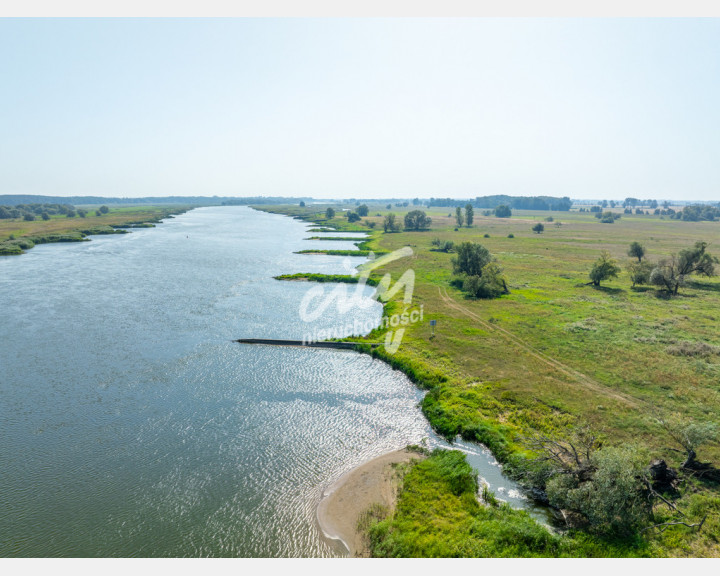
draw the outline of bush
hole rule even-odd
[[[475,298],[496,298],[503,294],[509,293],[502,271],[499,265],[494,262],[489,262],[482,270],[480,275],[467,276],[463,283],[463,290]]]
[[[500,205],[495,208],[495,216],[501,218],[510,218],[512,213],[511,208],[505,205]]]
[[[646,261],[642,262],[632,262],[627,265],[627,270],[632,281],[633,288],[636,285],[646,285],[650,284],[650,277],[654,267],[652,264]]]
[[[456,248],[457,257],[453,259],[453,269],[456,274],[464,274],[470,276],[480,276],[484,267],[491,262],[492,257],[488,250],[480,244],[469,242],[463,242]]]
[[[617,276],[620,271],[620,269],[607,251],[603,251],[599,259],[594,264],[589,275],[594,286],[600,286],[600,282]]]
[[[543,224],[541,223],[537,223],[534,227],[533,225],[532,231],[533,231],[539,234],[543,232],[545,228]]]
[[[441,241],[438,237],[432,240],[431,244],[436,247],[434,251],[444,252],[448,253],[453,251],[454,247],[454,241]]]
[[[507,237],[510,238],[514,238],[514,234],[510,233]]]

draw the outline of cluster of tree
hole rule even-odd
[[[310,201],[313,199],[306,197],[299,198],[295,197],[266,197],[262,196],[256,197],[180,197],[125,199],[102,199],[95,202],[86,202],[96,204],[105,200],[109,200],[113,203],[150,203],[154,204],[161,203],[187,204],[220,205],[226,206],[241,205],[265,205],[294,204],[300,201]]]
[[[610,211],[606,211],[604,212],[597,212],[594,217],[598,218],[602,223],[613,223],[617,220],[621,218],[621,215],[618,213]]]
[[[66,215],[70,212],[75,210],[75,207],[69,204],[45,203],[32,203],[30,204],[18,204],[14,206],[4,206],[0,205],[0,219],[14,219],[23,218],[30,221],[40,217],[47,220],[50,216],[59,214]]]
[[[404,215],[404,229],[408,231],[421,231],[429,229],[433,220],[423,211],[419,210],[413,210]],[[387,233],[399,232],[401,228],[396,215],[393,212],[385,215],[383,222],[383,230]]]
[[[412,210],[405,215],[404,220],[404,224],[405,230],[413,230],[417,231],[429,229],[432,221],[430,217],[428,217],[424,211],[418,210]]]
[[[475,298],[495,298],[503,294],[509,294],[507,284],[502,269],[486,248],[478,243],[464,242],[455,247],[457,255],[452,261],[453,271],[456,276],[453,283],[462,287],[463,291]]]
[[[586,527],[593,532],[611,535],[627,535],[653,527],[653,504],[667,505],[677,513],[677,507],[660,493],[674,490],[679,475],[662,460],[652,460],[648,466],[648,457],[637,448],[628,444],[621,447],[604,446],[598,436],[585,426],[574,429],[565,439],[541,434],[525,440],[526,445],[536,454],[535,458],[520,464],[516,472],[523,482],[547,503],[562,511],[569,524]],[[686,456],[680,470],[693,470],[696,466],[696,452],[699,447],[718,438],[717,426],[712,423],[695,423],[679,417],[657,422]],[[675,521],[665,522],[655,526],[665,527],[670,524],[686,524],[682,517]]]
[[[540,210],[569,211],[572,205],[572,202],[569,197],[531,196],[522,196],[516,197],[504,195],[495,195],[491,196],[477,197],[469,203],[476,208],[494,209],[501,205],[509,206],[511,209]],[[468,200],[460,200],[449,198],[431,198],[427,206],[436,206],[451,207],[462,206],[466,204]]]
[[[389,233],[400,232],[400,226],[396,219],[396,215],[393,213],[388,213],[384,218],[383,222],[383,226],[384,232]]]
[[[624,208],[630,207],[645,206],[651,209],[655,209],[659,206],[657,200],[648,200],[644,201],[633,197],[627,197],[622,204]]]
[[[684,221],[713,221],[717,218],[720,218],[720,207],[709,205],[689,205],[684,207],[681,212],[672,213],[672,218],[676,219],[680,219]]]
[[[84,219],[88,214],[87,210],[75,207],[69,204],[58,204],[37,203],[33,204],[20,204],[12,207],[0,206],[0,219],[8,219],[21,218],[26,221],[35,221],[38,217],[48,221],[53,215],[63,215],[69,218],[79,216]],[[109,210],[107,206],[101,206],[95,213],[99,216],[108,212]]]
[[[707,252],[707,243],[698,241],[692,247],[681,250],[677,253],[653,263],[646,260],[646,249],[638,242],[632,242],[627,254],[634,260],[627,265],[627,270],[634,286],[639,285],[652,285],[657,286],[676,296],[680,287],[684,286],[690,276],[694,274],[709,277],[715,275],[715,265],[719,262],[717,258]],[[617,277],[621,269],[606,250],[594,264],[590,272],[590,278],[593,285],[599,286],[602,281]]]
[[[707,242],[697,241],[693,247],[681,250],[679,253],[670,255],[670,257],[662,259],[653,267],[649,277],[649,283],[665,289],[672,294],[677,294],[680,287],[684,286],[687,278],[693,274],[709,277],[715,275],[715,266],[718,262],[717,258],[706,252]]]
[[[469,228],[473,225],[474,217],[474,210],[472,204],[469,203],[465,205],[465,212],[463,215],[463,210],[461,206],[456,206],[456,212],[455,216],[458,227],[462,227],[465,222]]]
[[[638,200],[636,199],[626,199],[623,212],[625,214],[671,216],[669,218],[686,221],[714,221],[720,218],[720,207],[713,205],[703,205],[697,204],[685,206],[681,211],[677,211],[669,207],[668,203],[664,202],[662,209],[657,207],[658,203],[654,200],[647,203],[648,209],[637,207],[632,202],[628,203],[627,200]],[[620,218],[620,214],[602,210],[606,203],[604,201],[602,206],[596,205],[589,208],[580,207],[578,212],[591,212],[603,222],[612,223],[611,217],[616,219]],[[610,202],[611,207],[614,207],[614,203]]]

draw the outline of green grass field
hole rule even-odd
[[[388,252],[409,245],[414,254],[373,271],[373,278],[389,272],[395,282],[408,268],[414,270],[416,279],[412,307],[423,305],[426,322],[408,326],[399,350],[388,360],[429,390],[422,407],[436,430],[450,437],[457,434],[486,443],[503,461],[528,452],[522,438],[538,432],[561,436],[570,426],[586,423],[601,433],[607,444],[634,444],[653,457],[666,459],[671,466],[678,466],[683,458],[657,419],[678,414],[698,422],[717,422],[720,411],[720,356],[713,352],[705,356],[676,355],[670,351],[689,342],[720,346],[720,280],[693,277],[675,298],[648,286],[633,288],[626,272],[597,288],[588,285],[590,267],[605,249],[625,267],[629,244],[635,240],[646,246],[648,260],[656,261],[702,240],[709,243],[708,251],[720,257],[720,222],[686,222],[645,215],[625,215],[613,224],[600,223],[591,213],[515,211],[511,218],[484,217],[477,209],[473,227],[455,229],[454,209],[425,209],[432,218],[431,231],[382,233],[382,215],[388,212],[384,206],[370,206],[370,216],[350,226],[341,215],[327,222],[323,209],[270,208],[340,230],[363,229],[372,235],[362,248]],[[681,526],[647,534],[655,554],[720,556],[720,493],[716,484],[689,479],[682,484],[679,505],[693,522],[709,514],[701,532]],[[480,242],[496,257],[508,280],[509,294],[493,300],[471,300],[452,284],[452,254],[431,251],[433,239]],[[716,442],[701,448],[698,460],[720,464],[720,445]],[[399,293],[387,308],[394,313],[402,310]],[[545,223],[545,232],[536,235],[530,228],[539,221]],[[412,207],[391,209],[400,219]],[[427,320],[438,320],[433,339]],[[379,330],[366,338],[375,341],[383,337]]]
[[[100,216],[95,215],[95,209],[100,206],[85,207],[89,214],[84,218],[77,216],[70,219],[64,215],[53,215],[46,221],[39,218],[33,221],[26,221],[22,219],[0,219],[0,254],[20,254],[22,250],[29,249],[35,244],[63,241],[81,241],[86,235],[113,233],[114,229],[145,225],[149,226],[167,217],[187,211],[188,207],[171,205],[159,206],[111,206],[109,212]]]

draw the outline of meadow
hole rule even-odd
[[[71,218],[61,214],[53,215],[47,220],[38,219],[27,221],[21,218],[11,219],[0,219],[0,255],[18,255],[37,244],[55,242],[63,242],[84,241],[87,235],[123,233],[125,228],[140,227],[150,227],[164,219],[183,212],[189,208],[182,206],[112,206],[106,214],[96,215],[96,210],[101,206],[80,206],[89,211],[85,217],[76,216]]]
[[[397,213],[399,221],[411,207],[370,206],[369,216],[349,226],[341,213],[327,221],[323,208],[268,208],[341,230],[364,229],[372,235],[362,248],[388,252],[409,245],[414,254],[372,271],[373,279],[390,272],[394,281],[411,268],[416,278],[412,306],[424,305],[425,320],[437,320],[434,337],[427,322],[408,326],[399,350],[393,355],[375,352],[428,390],[422,408],[435,429],[450,439],[458,435],[485,443],[511,469],[517,458],[533,455],[526,440],[538,434],[561,437],[571,428],[586,425],[595,431],[606,445],[634,445],[648,459],[661,458],[676,469],[684,458],[660,421],[672,418],[701,423],[719,421],[720,335],[716,326],[720,313],[720,280],[692,276],[676,297],[651,286],[633,286],[625,270],[630,242],[643,243],[652,262],[704,240],[710,253],[720,257],[720,223],[672,220],[655,215],[624,215],[613,223],[601,223],[592,213],[515,211],[509,219],[486,216],[476,209],[473,227],[458,227],[451,208],[423,208],[432,219],[430,231],[382,233],[382,219],[387,212]],[[676,504],[690,524],[707,517],[701,530],[680,525],[643,533],[642,551],[655,555],[720,556],[720,494],[717,483],[690,475],[681,483]],[[472,241],[487,247],[503,270],[511,293],[492,300],[472,299],[453,284],[452,253],[433,251],[432,240],[459,242]],[[608,251],[624,269],[619,276],[596,287],[589,284],[589,270],[602,251]],[[715,440],[698,450],[698,461],[720,463],[720,446]],[[397,313],[403,306],[398,293],[386,307],[386,313]],[[382,341],[381,330],[359,340]],[[541,221],[546,229],[539,235],[531,229]],[[655,510],[656,521],[663,520],[663,510]]]

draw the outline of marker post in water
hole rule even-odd
[[[435,327],[437,323],[437,321],[433,319],[434,320],[430,320],[431,332],[431,338],[434,338],[435,334]]]

